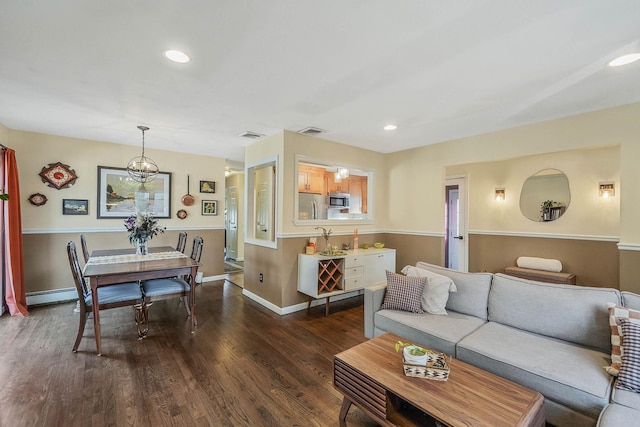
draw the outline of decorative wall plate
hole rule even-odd
[[[48,200],[46,196],[42,194],[38,193],[36,193],[31,195],[28,199],[30,203],[36,206],[40,206],[45,204]]]
[[[180,219],[185,219],[187,216],[187,212],[184,210],[182,209],[177,212],[177,217]]]
[[[47,166],[42,168],[40,175],[42,182],[53,188],[55,188],[59,190],[63,188],[67,188],[74,184],[77,178],[74,170],[67,165],[58,162],[56,163],[51,163]]]

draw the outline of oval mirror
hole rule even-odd
[[[524,182],[520,197],[520,209],[523,215],[532,221],[543,222],[553,221],[561,217],[566,211],[569,205],[571,198],[568,179],[565,174],[556,169],[545,169],[531,176]]]

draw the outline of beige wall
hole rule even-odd
[[[124,167],[131,158],[139,155],[140,147],[114,144],[20,131],[9,129],[8,134],[8,145],[15,149],[20,174],[22,218],[24,241],[26,292],[72,287],[65,250],[66,241],[74,240],[79,244],[79,233],[86,233],[91,249],[103,248],[126,247],[130,246],[122,219],[97,219],[97,165]],[[223,274],[224,218],[224,159],[150,149],[152,138],[148,138],[146,152],[159,166],[161,170],[172,173],[171,219],[160,219],[160,224],[169,228],[165,235],[158,236],[151,241],[151,245],[177,244],[177,230],[186,230],[189,236],[187,251],[190,251],[191,238],[200,235],[205,239],[202,270],[206,276]],[[38,174],[45,165],[60,161],[75,170],[78,180],[70,188],[58,190],[47,186],[42,182]],[[83,216],[62,215],[62,202],[64,198],[89,199],[89,215]],[[201,202],[203,198],[218,200],[219,216],[201,216]],[[199,194],[199,180],[211,180],[219,183],[214,194]],[[190,193],[196,198],[196,203],[189,207],[182,206],[180,199],[187,191],[187,175],[190,175],[191,186]],[[37,207],[30,204],[27,200],[30,195],[38,192],[46,195],[48,200],[45,205]],[[181,220],[174,215],[181,208],[188,212],[187,219]]]
[[[504,161],[476,163],[445,167],[447,175],[465,174],[468,178],[469,232],[528,233],[612,238],[617,241],[619,233],[620,207],[620,197],[605,199],[599,198],[599,182],[613,181],[618,189],[620,185],[620,148],[616,146],[596,149],[574,150],[548,154],[521,157]],[[570,202],[565,213],[560,219],[550,222],[538,222],[528,219],[521,213],[519,203],[522,186],[528,177],[546,168],[561,170],[568,177],[571,196]],[[506,196],[501,203],[495,200],[495,187],[504,187]]]

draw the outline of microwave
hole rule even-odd
[[[345,208],[349,208],[349,199],[350,195],[347,193],[329,193],[328,198],[327,204],[329,208],[339,208],[343,209]]]

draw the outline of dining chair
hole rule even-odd
[[[90,256],[89,253],[86,241],[86,238],[84,234],[81,234],[80,236],[81,246],[83,254],[84,262],[87,263]]]
[[[147,334],[141,328],[141,323],[145,322],[143,306],[143,297],[140,286],[137,282],[124,283],[100,287],[98,290],[99,298],[99,310],[128,306],[134,306],[136,310],[136,320],[139,338]],[[71,351],[76,352],[83,336],[84,331],[87,319],[89,315],[93,310],[91,289],[88,285],[83,275],[79,263],[75,243],[71,241],[67,243],[67,250],[69,263],[74,280],[80,303],[80,313],[78,331],[75,343]]]
[[[176,251],[184,253],[186,246],[187,237],[187,233],[185,232],[180,232],[178,236],[178,242],[176,247]]]
[[[192,278],[190,274],[186,276],[173,278],[165,278],[143,281],[141,285],[144,298],[144,309],[146,310],[152,305],[153,301],[172,298],[180,297],[180,299],[185,301],[185,308],[189,317],[191,313],[189,301]],[[203,246],[203,239],[199,236],[194,238],[190,258],[196,262],[200,262]]]

